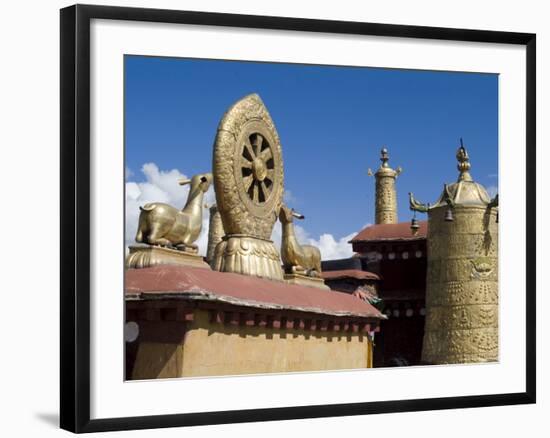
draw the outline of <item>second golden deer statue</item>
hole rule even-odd
[[[282,205],[280,209],[279,216],[282,226],[282,232],[281,255],[285,273],[290,274],[300,274],[312,277],[320,277],[321,271],[321,256],[320,251],[317,247],[310,245],[301,245],[298,241],[295,234],[293,220],[295,218],[304,220],[304,216],[287,207],[286,205]]]

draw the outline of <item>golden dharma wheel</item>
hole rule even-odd
[[[213,163],[216,199],[226,235],[244,235],[269,240],[282,202],[283,194],[283,162],[280,141],[273,122],[260,97],[256,94],[251,94],[238,101],[226,112],[219,125],[215,141]]]

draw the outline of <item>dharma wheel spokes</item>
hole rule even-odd
[[[253,133],[246,138],[242,147],[241,169],[243,180],[243,186],[245,191],[253,202],[258,203],[264,203],[269,197],[273,189],[274,183],[274,167],[273,152],[271,146],[265,138],[260,133]]]

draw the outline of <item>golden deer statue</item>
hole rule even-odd
[[[203,197],[212,182],[212,173],[194,175],[191,179],[181,179],[177,182],[181,185],[191,184],[186,204],[181,211],[167,204],[158,202],[149,203],[140,208],[139,223],[135,241],[165,247],[173,247],[177,249],[196,253],[199,247],[194,243],[198,238],[202,228]]]
[[[304,219],[304,216],[287,207],[286,205],[282,205],[279,212],[279,219],[282,225],[282,233],[281,256],[285,272],[292,274],[300,274],[312,277],[320,277],[321,271],[321,254],[317,247],[310,245],[300,245],[296,237],[294,229],[293,218]]]

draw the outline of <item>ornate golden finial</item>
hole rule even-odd
[[[381,167],[389,167],[388,163],[389,159],[389,156],[387,148],[384,146],[381,150],[381,156],[380,161],[382,162]]]
[[[395,181],[402,171],[400,166],[395,170],[390,167],[389,162],[389,155],[387,147],[383,146],[380,152],[381,154],[380,158],[381,164],[374,175],[376,180],[375,213],[375,221],[377,224],[384,223],[397,223],[397,202],[395,185]],[[372,171],[369,169],[368,173],[369,177],[373,175]]]
[[[463,144],[463,140],[464,139],[460,138],[460,146],[457,152],[456,157],[458,161],[457,169],[458,169],[460,173],[458,181],[471,181],[472,179],[469,173],[471,166],[469,159],[469,156],[466,149]]]

